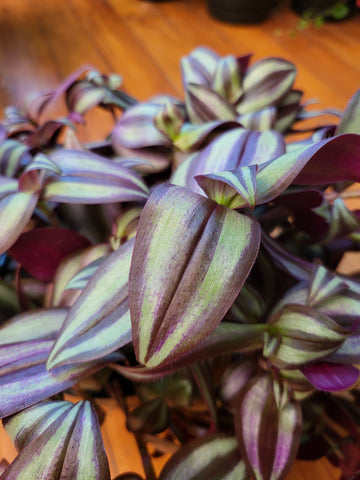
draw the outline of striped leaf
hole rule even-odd
[[[23,231],[31,218],[37,203],[39,195],[38,193],[19,192],[16,185],[16,190],[8,192],[4,195],[0,196],[0,255],[8,250],[12,246]],[[11,186],[3,183],[3,186],[7,188]]]
[[[296,67],[291,63],[280,58],[273,58],[269,57],[259,61],[252,65],[246,73],[243,82],[243,87],[244,93],[237,107],[238,114],[242,114],[262,109],[262,108],[275,105],[288,93],[292,86],[296,75]]]
[[[17,457],[1,476],[1,480],[25,480],[39,478],[43,480],[110,480],[110,473],[97,416],[90,402],[82,401],[75,404],[68,402],[45,402],[31,407],[5,420],[5,428],[14,441],[19,453]]]
[[[116,361],[117,357],[113,356],[96,361],[54,369],[50,374],[46,368],[46,362],[54,343],[55,338],[65,318],[67,309],[42,309],[25,313],[15,317],[1,326],[0,333],[0,418],[6,417],[64,390],[71,386],[84,376],[89,375],[100,369],[103,365],[112,361]]]
[[[110,353],[131,341],[131,328],[130,313],[128,307],[128,280],[134,240],[130,240],[124,244],[116,251],[110,254],[100,265],[69,312],[49,357],[47,365],[49,369],[72,363],[84,362],[98,358]]]
[[[50,178],[44,189],[43,198],[47,200],[69,203],[85,203],[92,204],[125,201],[143,201],[147,199],[148,189],[138,174],[127,168],[106,158],[89,152],[76,150],[62,150],[51,155],[51,159],[61,171],[61,175]]]
[[[256,203],[256,175],[257,167],[253,165],[247,167],[243,167],[235,170],[222,172],[217,174],[199,175],[194,178],[210,199],[215,201],[220,204],[232,209],[235,209],[247,207],[254,208]]]
[[[285,478],[295,458],[299,443],[301,430],[301,411],[300,404],[290,400],[283,393],[279,398],[278,387],[267,373],[253,379],[245,388],[235,408],[235,429],[241,453],[249,468],[256,480],[281,480]]]
[[[315,265],[310,280],[310,284],[306,304],[310,306],[314,306],[320,303],[329,298],[330,299],[339,293],[347,289],[345,282],[338,276],[324,267],[320,265]]]
[[[31,155],[27,146],[22,143],[12,139],[6,139],[0,146],[0,174],[9,177],[13,177],[18,173],[20,168],[30,163],[31,159]]]
[[[247,353],[256,351],[261,349],[263,345],[262,334],[267,325],[243,325],[235,323],[222,321],[208,337],[184,356],[168,365],[152,368],[140,366],[132,367],[128,367],[120,365],[113,365],[112,368],[130,380],[143,382],[155,380],[170,374],[183,367],[192,365],[193,363],[212,358],[224,354],[228,354],[236,352]]]
[[[195,480],[249,480],[250,476],[243,461],[241,459],[237,445],[236,438],[222,434],[213,434],[192,441],[181,447],[170,459],[164,467],[160,475],[159,480],[176,480],[180,479]]]
[[[235,108],[225,99],[219,94],[211,88],[207,86],[190,83],[187,85],[186,96],[186,103],[187,107],[192,113],[193,123],[203,123],[219,119],[227,121],[236,119],[237,115]]]
[[[350,334],[349,330],[345,329],[329,317],[320,313],[314,308],[298,305],[287,305],[277,315],[270,320],[269,325],[269,329],[264,338],[264,354],[273,364],[279,368],[294,368],[327,356],[336,350]]]
[[[122,116],[112,132],[112,141],[116,150],[123,148],[129,148],[134,149],[147,147],[166,146],[171,144],[170,139],[156,127],[154,121],[162,110],[162,103],[154,101],[141,103],[128,109]],[[171,103],[171,98],[167,96],[167,101]]]
[[[243,91],[242,86],[242,72],[238,60],[233,55],[228,55],[219,59],[216,69],[213,77],[212,84],[213,89],[224,98],[226,98],[229,102],[233,104],[237,102],[241,96]]]
[[[164,184],[154,190],[144,208],[136,237],[129,281],[129,295],[134,347],[139,362],[152,367],[172,362],[196,346],[214,330],[239,293],[257,255],[259,243],[260,229],[256,221],[205,198],[178,187]]]
[[[336,134],[351,133],[360,134],[360,88],[353,96],[348,103],[346,107],[340,122],[336,129]]]
[[[285,152],[285,145],[283,137],[278,132],[253,132],[240,128],[235,128],[220,135],[198,154],[192,156],[179,166],[171,180],[174,184],[188,188],[197,193],[204,194],[194,178],[198,175],[212,174],[235,169],[251,165],[260,165],[278,157]]]

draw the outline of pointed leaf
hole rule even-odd
[[[244,93],[236,110],[241,114],[261,109],[268,106],[274,105],[280,101],[288,92],[292,87],[296,74],[296,67],[291,63],[280,58],[273,58],[269,57],[259,61],[250,67],[245,76],[243,82]]]
[[[239,99],[243,91],[242,86],[242,75],[240,66],[236,58],[231,55],[219,59],[212,83],[213,89],[224,98],[233,104]]]
[[[62,175],[49,180],[43,193],[43,198],[49,200],[70,203],[110,203],[120,201],[142,201],[148,197],[148,189],[138,174],[118,163],[114,162],[107,158],[86,151],[72,150],[62,150],[51,155],[51,160],[61,169]]]
[[[53,345],[55,337],[67,313],[65,309],[42,309],[15,317],[1,326],[0,335],[0,418],[8,416],[49,397],[71,386],[81,378],[98,370],[105,364],[117,360],[118,356],[106,357],[98,361],[84,363],[79,365],[58,368],[49,373],[46,368],[46,362]],[[4,342],[1,341],[3,328],[4,330]]]
[[[99,358],[123,346],[131,341],[131,328],[130,313],[128,307],[128,280],[134,240],[130,240],[124,244],[116,251],[109,255],[98,268],[76,302],[71,308],[48,359],[48,368],[50,369],[71,363],[85,362]]]
[[[173,455],[164,467],[160,475],[159,480],[176,480],[182,478],[189,480],[216,480],[221,478],[223,480],[248,480],[250,477],[237,449],[237,443],[235,437],[227,436],[223,434],[213,434],[192,441],[180,448],[177,453]]]
[[[310,279],[310,283],[307,301],[307,305],[314,306],[333,296],[342,291],[347,289],[347,287],[343,280],[332,272],[328,270],[324,267],[320,265],[316,265],[313,270],[313,272]]]
[[[256,480],[279,480],[285,478],[295,458],[299,443],[301,430],[301,409],[299,404],[285,398],[279,404],[276,393],[276,385],[268,375],[264,374],[251,381],[242,393],[235,411],[235,428],[241,452]]]
[[[152,433],[153,434],[162,432],[169,426],[170,420],[170,412],[164,398],[160,396],[143,403],[138,406],[127,415],[126,424],[127,429],[132,432]]]
[[[40,280],[45,281],[49,281],[53,279],[57,268],[63,259],[71,253],[82,248],[89,246],[90,242],[84,237],[78,233],[68,229],[56,227],[48,227],[46,228],[39,228],[22,234],[11,248],[8,253],[19,262],[31,275]]]
[[[269,321],[269,334],[265,336],[264,347],[264,354],[273,364],[279,368],[294,368],[298,366],[324,357],[335,351],[350,334],[350,332],[339,325],[332,319],[318,312],[316,309],[299,305],[287,305],[278,314]]]
[[[360,134],[360,88],[353,96],[348,103],[346,107],[340,122],[336,129],[336,134],[352,133],[356,134]]]
[[[81,480],[85,479],[102,480],[110,480],[110,473],[96,413],[89,401],[82,401],[74,405],[69,402],[52,402],[36,405],[6,420],[6,429],[12,434],[18,446],[22,447],[20,453],[0,478],[4,480],[10,479],[26,480],[30,478],[39,478],[50,480]]]
[[[1,198],[0,199],[0,223],[1,227],[0,232],[0,255],[13,245],[24,229],[31,218],[38,200],[38,194],[34,193],[25,193],[15,191],[17,192],[9,193]]]
[[[224,98],[211,88],[207,86],[190,83],[187,86],[186,94],[187,102],[187,108],[191,110],[192,114],[192,123],[202,123],[218,119],[225,120],[235,120],[237,116],[235,108]]]
[[[262,334],[266,326],[258,324],[256,325],[244,325],[222,321],[208,337],[184,356],[175,361],[169,365],[152,368],[139,366],[133,367],[128,367],[120,365],[112,365],[112,368],[130,380],[142,382],[156,380],[174,372],[182,367],[191,365],[195,362],[199,362],[208,359],[224,354],[228,354],[237,352],[246,353],[255,351],[261,349],[263,345]]]
[[[256,203],[256,175],[257,167],[253,165],[229,171],[221,172],[217,174],[199,175],[194,178],[210,199],[211,199],[222,205],[232,209],[236,209],[246,207],[254,208]]]
[[[13,177],[18,173],[20,168],[30,163],[31,159],[31,155],[28,147],[22,143],[16,140],[8,139],[1,143],[0,148],[0,174],[9,177]]]
[[[238,294],[252,266],[258,252],[260,229],[256,221],[181,188],[170,185],[162,185],[154,190],[143,211],[139,224],[130,272],[129,295],[134,345],[138,361],[151,367],[172,362],[197,345],[215,329]]]
[[[212,174],[228,170],[232,170],[246,166],[253,165],[260,165],[283,154],[285,150],[285,145],[284,140],[280,134],[276,132],[253,132],[240,128],[236,128],[224,133],[211,142],[207,147],[198,154],[191,157],[179,166],[171,180],[173,184],[184,186],[198,193],[203,194],[194,177],[198,175]]]
[[[275,130],[273,128],[276,118],[276,107],[268,107],[259,111],[246,113],[238,117],[239,122],[246,128],[252,130],[260,131]]]
[[[154,121],[156,117],[162,109],[162,104],[154,102],[139,103],[125,111],[112,132],[112,140],[115,146],[119,146],[133,149],[166,145],[170,145],[170,139],[156,127]],[[171,97],[167,100],[171,102]]]
[[[312,383],[318,390],[331,391],[335,391],[349,389],[355,386],[359,379],[360,375],[360,371],[355,367],[351,365],[341,365],[333,363],[320,362],[312,365],[305,366],[301,370],[310,383]]]

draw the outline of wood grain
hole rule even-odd
[[[268,56],[280,56],[294,62],[299,70],[295,86],[305,91],[305,100],[316,98],[320,107],[344,108],[350,97],[360,86],[360,15],[355,16],[346,22],[328,24],[320,29],[313,28],[297,32],[298,18],[289,10],[287,1],[282,1],[269,20],[259,26],[244,26],[224,24],[211,18],[207,12],[205,0],[176,0],[154,3],[138,0],[54,0],[47,2],[41,0],[1,0],[0,5],[0,110],[11,104],[23,106],[36,95],[53,89],[70,73],[83,64],[90,64],[105,73],[118,72],[123,76],[125,89],[141,101],[161,92],[182,97],[179,59],[198,45],[205,45],[223,54],[242,54],[253,53],[255,60]],[[124,432],[124,419],[112,402],[104,402],[108,415],[103,426],[104,438],[113,475],[129,470],[142,472],[140,458],[131,452],[134,441],[132,435]],[[325,460],[316,463],[297,462],[288,476],[288,480],[305,480],[312,478],[323,480],[338,479],[339,473]],[[111,129],[111,119],[105,115],[89,116],[85,139],[99,139]],[[5,434],[0,441],[0,457],[13,458],[16,452]]]

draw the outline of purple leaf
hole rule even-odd
[[[258,110],[279,103],[292,87],[296,74],[296,67],[291,63],[280,58],[273,58],[269,57],[259,61],[252,65],[246,73],[243,82],[244,93],[237,107],[238,114],[242,114]]]
[[[210,200],[181,188],[165,184],[154,190],[145,206],[141,216],[136,237],[132,264],[130,270],[129,295],[134,347],[139,362],[151,367],[173,362],[198,344],[212,332],[221,320],[241,289],[257,255],[260,232],[259,226],[255,220],[220,205]]]
[[[0,197],[0,222],[1,226],[0,233],[0,254],[6,252],[15,242],[20,235],[25,229],[32,215],[37,203],[39,195],[35,193],[20,192],[16,191],[10,192]]]
[[[186,96],[186,103],[187,109],[191,111],[192,124],[193,123],[197,124],[216,120],[218,119],[226,121],[235,120],[237,116],[237,113],[234,107],[224,98],[210,87],[191,83],[187,85]]]
[[[97,361],[57,368],[50,373],[46,370],[46,362],[53,345],[55,338],[68,311],[64,309],[42,309],[19,315],[1,326],[0,333],[0,418],[6,417],[70,387],[81,378],[98,370],[106,364],[118,359],[117,355],[109,356]],[[3,341],[1,333],[4,329],[6,333]]]
[[[22,143],[12,139],[8,139],[1,143],[0,150],[0,174],[9,177],[13,177],[19,172],[20,168],[30,163],[32,158],[28,148]]]
[[[280,480],[285,478],[295,458],[299,443],[301,430],[301,409],[299,404],[287,398],[284,392],[279,392],[280,386],[274,382],[269,375],[263,374],[253,379],[242,392],[235,408],[235,429],[239,444],[241,454],[256,480]]]
[[[222,433],[210,435],[191,441],[180,448],[170,459],[165,465],[160,475],[159,480],[177,480],[181,478],[188,480],[201,480],[199,479],[213,480],[231,478],[238,480],[249,480],[250,477],[245,465],[239,454],[235,437],[231,437]]]
[[[131,328],[130,315],[128,307],[128,279],[134,240],[130,240],[122,245],[118,250],[110,254],[100,265],[67,315],[62,328],[57,338],[47,363],[49,369],[72,363],[86,362],[103,356],[123,346],[131,341]]]
[[[74,251],[88,247],[90,243],[87,239],[75,231],[63,228],[55,227],[48,227],[46,228],[39,228],[22,234],[8,252],[14,258],[33,276],[38,279],[46,282],[52,280],[58,267],[62,260]]]
[[[335,391],[353,388],[358,381],[360,374],[359,370],[355,367],[351,365],[344,365],[332,363],[320,362],[312,365],[307,365],[301,369],[302,372],[308,380],[310,382],[319,390],[330,391]]]
[[[68,479],[77,480],[89,479],[100,480],[110,480],[110,473],[96,412],[89,401],[82,401],[75,404],[68,402],[52,402],[40,403],[6,419],[5,424],[6,429],[13,438],[20,452],[16,458],[1,476],[2,480],[39,478],[51,480],[57,479],[62,480]]]
[[[207,147],[198,154],[192,156],[179,166],[172,178],[172,183],[186,187],[198,193],[203,194],[194,177],[198,175],[202,175],[216,173],[228,170],[232,170],[246,166],[262,164],[277,157],[285,152],[285,145],[283,137],[278,132],[253,132],[240,128],[236,128],[224,133],[211,142]]]
[[[211,199],[222,205],[229,207],[227,208],[235,209],[247,207],[254,208],[256,203],[256,176],[257,166],[253,166],[244,167],[229,171],[221,172],[217,174],[199,175],[194,178],[210,199]]]

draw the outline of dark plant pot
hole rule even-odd
[[[339,3],[339,0],[291,0],[291,8],[297,13],[301,16],[306,12],[310,12],[315,15],[318,14],[322,15],[328,9]],[[354,10],[355,6],[355,0],[349,0],[344,3],[349,7],[350,14]],[[328,20],[335,20],[333,17],[325,18]]]
[[[260,23],[268,18],[276,2],[272,0],[207,0],[208,9],[210,14],[217,19],[230,23],[243,23],[247,24],[254,23]]]

